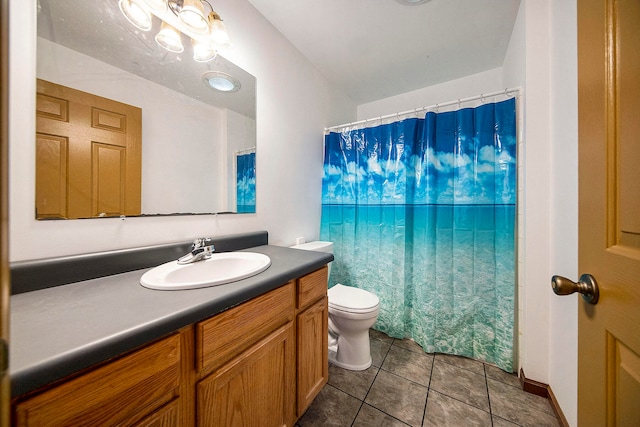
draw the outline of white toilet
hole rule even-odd
[[[365,290],[340,284],[336,284],[328,290],[329,361],[336,366],[351,370],[365,370],[371,365],[372,361],[370,352],[369,329],[375,322],[379,313],[379,297]],[[322,252],[333,253],[333,242],[315,241],[294,246],[292,248]],[[331,269],[331,262],[328,268]]]

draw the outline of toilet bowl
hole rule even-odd
[[[329,358],[330,362],[340,367],[351,370],[364,370],[371,366],[372,361],[370,353],[369,328],[373,326],[379,314],[379,301],[378,297],[367,291],[357,288],[337,284],[328,290],[329,334]]]
[[[371,366],[372,361],[370,352],[369,329],[375,322],[379,313],[379,300],[377,296],[365,290],[340,284],[336,284],[328,290],[328,297],[329,361],[336,366],[351,370],[364,370]],[[291,248],[333,253],[333,242],[315,241],[294,246]],[[332,266],[329,262],[329,272]]]

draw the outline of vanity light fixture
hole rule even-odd
[[[206,62],[215,58],[219,49],[231,44],[224,24],[219,14],[214,11],[210,3],[206,0],[119,0],[120,9],[127,20],[140,30],[149,31],[152,26],[152,15],[161,20],[160,30],[154,39],[162,47],[173,53],[179,53],[184,51],[182,36],[190,37],[193,50],[193,57],[195,61]],[[205,4],[208,8],[208,13],[205,13]]]
[[[203,74],[203,79],[206,84],[211,88],[223,92],[234,92],[239,90],[241,86],[240,82],[232,76],[226,73],[218,71],[210,71]]]

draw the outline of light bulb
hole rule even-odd
[[[213,47],[208,41],[200,41],[192,38],[193,55],[193,59],[197,62],[207,62],[214,59],[217,55],[217,51]]]

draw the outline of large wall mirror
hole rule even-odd
[[[36,128],[41,125],[41,116],[63,113],[74,116],[74,108],[57,104],[66,90],[77,91],[81,99],[86,96],[132,107],[140,111],[140,172],[120,172],[117,165],[132,156],[121,154],[99,136],[90,136],[93,148],[88,149],[102,157],[87,161],[85,177],[90,181],[102,176],[102,182],[90,182],[83,191],[67,176],[68,165],[53,164],[68,161],[74,149],[71,139],[46,129],[37,129],[37,140],[36,161],[36,216],[40,219],[80,218],[128,215],[159,215],[255,212],[256,88],[256,78],[220,55],[205,62],[194,61],[190,38],[182,34],[183,53],[172,53],[159,46],[155,39],[163,21],[153,14],[151,31],[143,31],[133,26],[121,12],[117,1],[38,0],[37,32],[37,65],[38,91],[53,84],[50,94],[38,94]],[[113,212],[93,202],[90,214],[73,215],[69,200],[60,198],[60,193],[103,193],[115,200],[123,200],[124,191],[111,177],[117,175],[138,186],[139,208],[125,213]],[[87,120],[101,123],[102,127],[115,127],[118,132],[131,129],[136,119],[122,119],[108,108],[98,106]],[[226,93],[210,87],[205,76],[228,77],[237,86]],[[64,206],[45,212],[53,199]],[[76,178],[75,182],[84,182],[85,178]],[[61,173],[51,169],[60,166]]]

